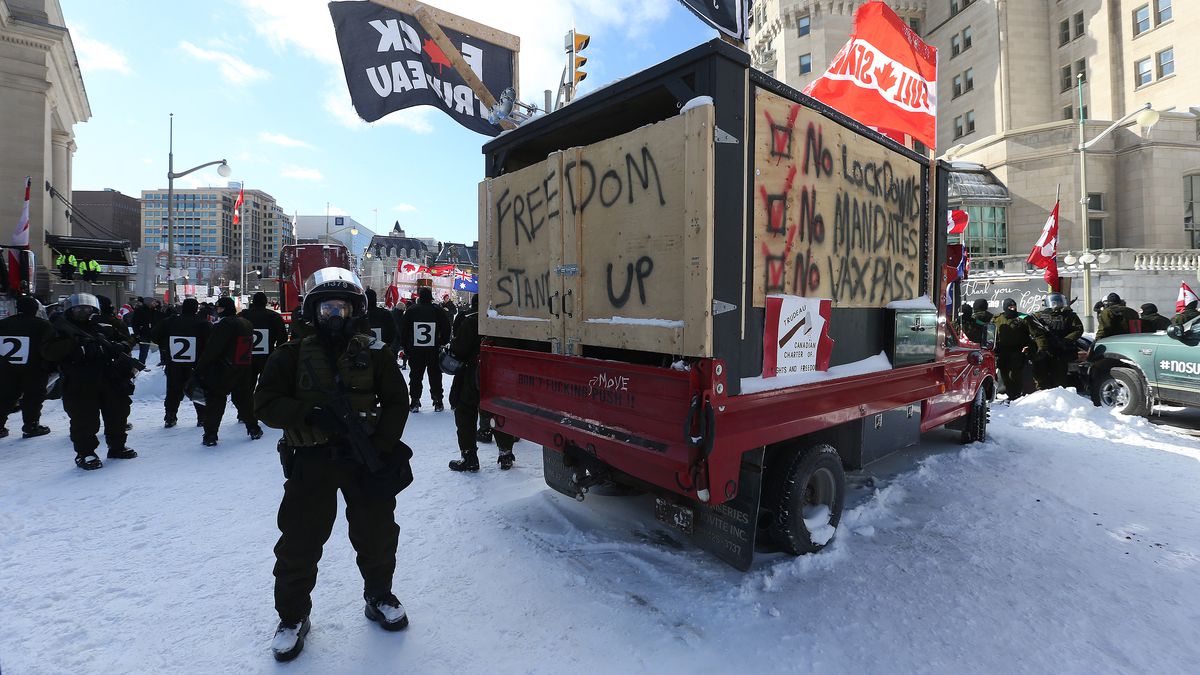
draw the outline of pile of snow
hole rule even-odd
[[[697,96],[690,100],[681,107],[679,114],[681,115],[686,113],[693,109],[705,106],[710,106],[714,105],[714,99],[710,96]]]
[[[923,445],[850,476],[850,495],[834,540],[818,555],[761,554],[746,575],[717,561],[653,519],[653,498],[590,496],[580,504],[545,487],[538,447],[519,442],[514,470],[501,473],[491,459],[496,446],[482,446],[479,474],[453,474],[445,463],[457,456],[451,413],[411,415],[404,439],[414,448],[415,483],[397,498],[400,535],[395,590],[413,622],[403,634],[387,634],[362,616],[361,583],[341,515],[321,560],[307,647],[289,672],[394,672],[520,672],[631,672],[710,672],[718,662],[750,672],[1192,672],[1200,660],[1200,645],[1193,637],[1200,597],[1200,456],[1195,439],[1140,419],[1115,416],[1066,391],[1052,391],[994,408],[988,443],[959,447],[954,431],[928,434]],[[204,448],[185,404],[179,428],[161,429],[161,401],[135,399],[131,443],[143,456],[86,473],[73,468],[61,406],[49,404],[43,419],[55,432],[45,438],[0,440],[0,668],[5,672],[276,672],[268,649],[275,624],[271,573],[281,479],[274,432],[252,443],[228,413],[219,447]]]
[[[938,310],[928,295],[923,295],[916,298],[892,301],[886,305],[886,309],[909,309]]]
[[[685,326],[685,322],[681,320],[674,320],[655,318],[650,319],[614,316],[609,318],[598,318],[586,319],[584,323],[597,324],[633,325],[648,326],[670,328],[681,328]]]
[[[886,354],[882,352],[874,356],[851,363],[831,367],[825,371],[812,371],[766,378],[762,377],[741,378],[742,394],[748,394],[780,389],[806,384],[821,382],[891,369],[892,365]]]

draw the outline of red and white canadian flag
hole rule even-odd
[[[1188,286],[1186,282],[1182,282],[1177,299],[1175,313],[1182,312],[1188,304],[1195,302],[1199,299],[1195,292]]]
[[[1055,205],[1038,239],[1026,261],[1036,267],[1045,269],[1044,278],[1054,292],[1060,291],[1060,283],[1056,259],[1059,227],[1059,201]]]
[[[29,215],[31,184],[31,177],[27,176],[25,180],[24,193],[24,201],[22,211],[12,238],[13,246],[25,248],[29,247]]]
[[[969,215],[966,211],[958,210],[950,210],[947,215],[947,234],[960,234],[966,231],[969,222]]]
[[[855,14],[854,31],[824,74],[805,89],[804,93],[825,103],[865,125],[877,128],[893,138],[906,134],[931,148],[936,146],[937,74],[937,49],[925,43],[885,2],[874,1],[862,5]]]
[[[244,201],[244,188],[239,189],[239,195],[235,203],[232,224],[236,225],[240,223],[241,219],[241,211]]]

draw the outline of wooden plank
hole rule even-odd
[[[437,19],[428,6],[418,5],[415,14],[416,19],[428,33],[472,91],[489,110],[498,105],[495,96],[491,93],[462,56],[458,49],[442,30],[438,23]],[[511,129],[516,128],[516,124],[508,120],[501,120],[499,124],[503,129]]]
[[[520,51],[520,38],[514,35],[414,0],[370,0],[374,3],[415,17],[418,10],[423,7],[433,12],[438,24],[447,28],[468,34],[490,43],[516,52]]]
[[[561,302],[563,281],[554,270],[562,264],[563,153],[554,153],[541,163],[481,183],[479,198],[481,258],[480,277],[480,330],[485,335],[543,341],[562,340]]]
[[[922,214],[922,164],[857,134],[810,109],[761,88],[755,88],[753,299],[755,307],[763,307],[768,293],[831,298],[835,307],[882,307],[890,301],[915,297],[920,294],[920,253]]]
[[[711,351],[711,263],[712,213],[711,148],[699,149],[701,142],[711,146],[713,108],[701,107],[682,115],[579,149],[578,159],[570,159],[563,165],[567,188],[565,209],[576,218],[574,243],[567,249],[577,255],[580,275],[575,287],[576,310],[565,322],[567,340],[588,345],[706,357]],[[688,330],[697,334],[693,340],[684,341]],[[694,171],[689,165],[689,156],[696,164]]]

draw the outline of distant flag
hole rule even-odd
[[[239,189],[239,195],[234,206],[234,211],[232,224],[237,225],[241,222],[241,211],[244,201],[244,187]]]
[[[1059,202],[1057,201],[1039,237],[1027,259],[1028,263],[1045,270],[1043,277],[1053,291],[1060,292],[1060,282],[1056,259],[1059,227]]]
[[[453,286],[454,290],[478,293],[478,281],[476,276],[468,273],[461,275],[456,275],[453,281]]]
[[[969,223],[969,216],[966,211],[958,210],[950,210],[947,215],[947,233],[952,235],[964,233]]]
[[[12,238],[13,246],[24,248],[29,247],[29,214],[31,183],[31,177],[27,176],[25,180],[23,209]]]
[[[958,264],[956,271],[959,279],[967,279],[969,275],[969,270],[971,259],[969,251],[964,245],[962,252],[962,255]]]
[[[1176,313],[1182,312],[1188,304],[1198,301],[1198,297],[1194,291],[1188,286],[1186,282],[1182,282],[1177,299],[1176,306]]]

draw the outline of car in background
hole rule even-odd
[[[1171,326],[1168,330],[1155,333],[1127,334],[1103,338],[1095,342],[1087,363],[1087,376],[1093,401],[1096,405],[1116,409],[1128,415],[1149,416],[1155,404],[1200,407],[1200,321],[1193,320],[1182,326]]]

